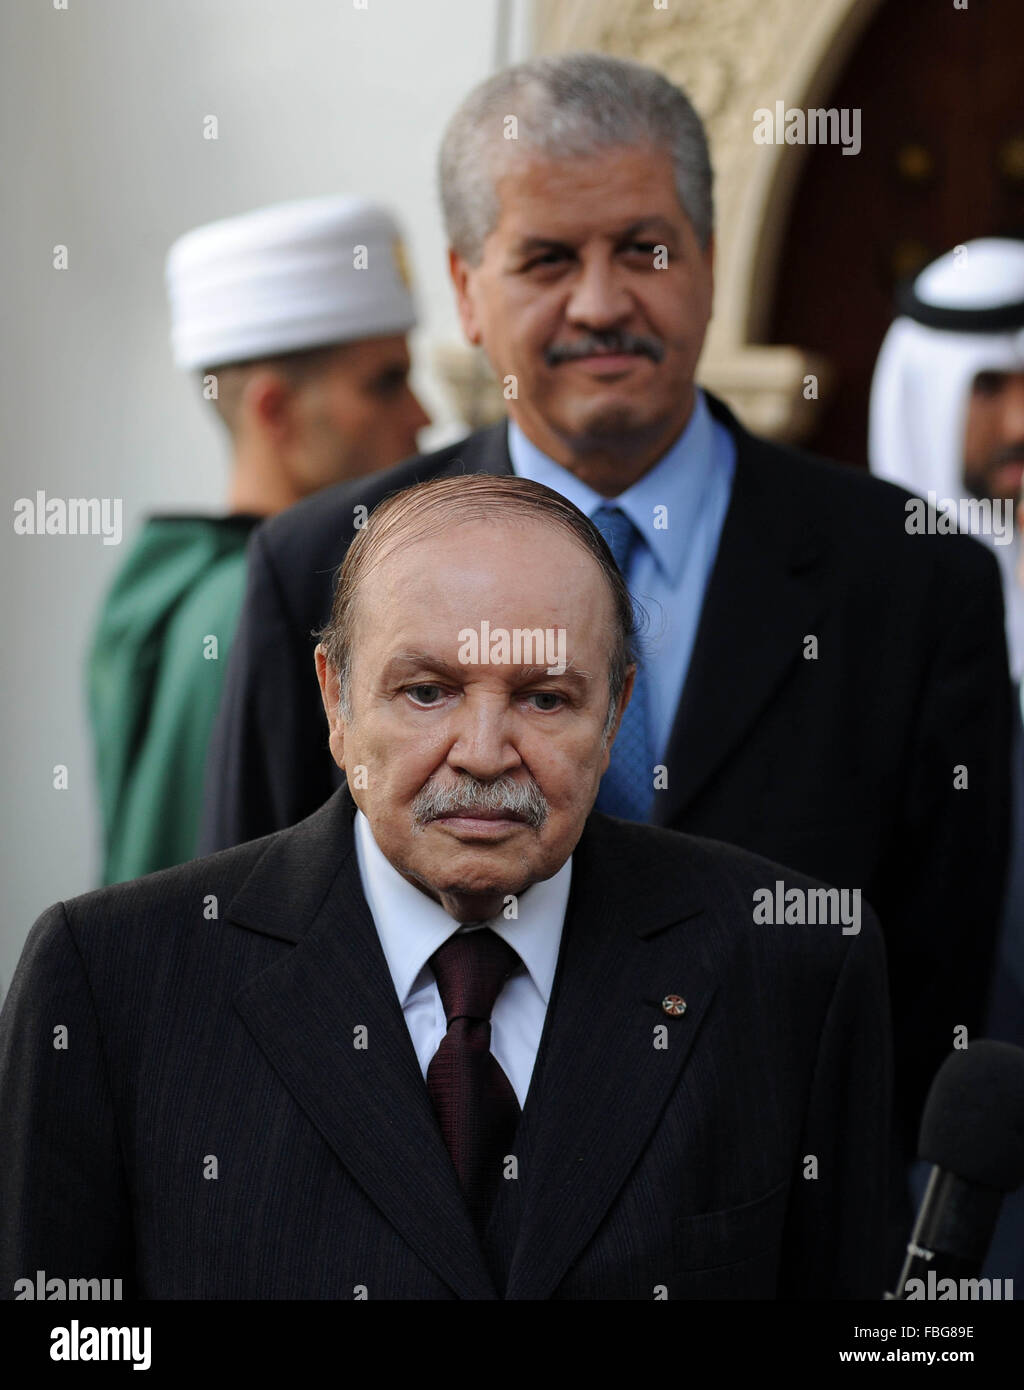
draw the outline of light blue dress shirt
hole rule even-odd
[[[355,816],[355,841],[361,882],[424,1078],[430,1062],[447,1030],[447,1022],[429,958],[460,926],[440,905],[403,877],[379,849],[367,818],[358,810]],[[492,1014],[491,1052],[505,1071],[521,1107],[525,1105],[554,980],[570,886],[572,857],[550,879],[534,884],[517,899],[518,918],[506,920],[503,915],[485,924],[516,950],[525,968],[508,978],[499,995]]]
[[[663,763],[689,665],[708,582],[713,567],[730,498],[735,471],[735,444],[731,433],[712,417],[702,390],[696,390],[694,409],[685,430],[663,457],[637,482],[615,498],[605,498],[537,449],[513,421],[509,425],[508,449],[515,474],[545,485],[564,496],[591,519],[601,505],[619,506],[631,519],[644,541],[635,547],[626,579],[633,597],[649,615],[650,624],[639,645],[646,668],[651,733],[657,762]]]

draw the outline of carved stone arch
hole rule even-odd
[[[754,144],[754,111],[784,101],[787,107],[823,106],[852,48],[882,0],[628,0],[539,0],[534,9],[535,51],[598,50],[657,66],[689,94],[707,127],[715,172],[716,232],[716,308],[700,365],[700,380],[728,400],[751,429],[774,438],[799,439],[813,405],[803,398],[804,375],[816,374],[822,396],[828,387],[828,364],[795,346],[762,344],[786,219],[806,147]]]

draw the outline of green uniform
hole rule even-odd
[[[95,745],[104,837],[103,884],[117,883],[195,857],[208,743],[219,701],[228,653],[238,620],[245,584],[245,546],[259,518],[248,516],[217,517],[167,516],[148,520],[106,598],[87,664],[89,707]]]

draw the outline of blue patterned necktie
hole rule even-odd
[[[631,699],[624,714],[612,748],[610,764],[601,781],[595,808],[607,814],[642,822],[648,820],[653,796],[653,754],[649,726],[647,688],[645,674],[641,665],[637,670]],[[617,506],[601,506],[593,516],[592,521],[604,538],[623,577],[628,580],[630,558],[641,535],[628,516]]]

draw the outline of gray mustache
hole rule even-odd
[[[545,363],[550,366],[593,355],[598,352],[623,353],[646,355],[656,363],[660,362],[664,355],[663,345],[651,336],[638,335],[625,331],[608,331],[610,332],[589,334],[571,343],[554,344],[545,351]]]
[[[443,815],[472,814],[482,811],[500,811],[520,818],[533,828],[539,828],[547,818],[549,807],[546,799],[535,781],[521,783],[506,775],[485,783],[467,774],[462,774],[452,786],[425,786],[412,802],[412,814],[417,825],[425,825]]]

